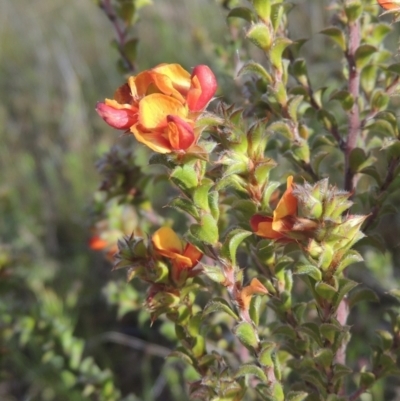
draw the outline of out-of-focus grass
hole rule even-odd
[[[118,141],[119,134],[105,125],[93,110],[97,101],[110,96],[123,79],[116,67],[118,54],[110,45],[113,35],[111,24],[93,2],[86,0],[38,0],[33,3],[27,0],[0,1],[0,197],[0,245],[12,249],[13,262],[9,268],[21,281],[6,302],[27,302],[22,311],[32,311],[32,317],[38,320],[45,303],[44,294],[51,292],[68,320],[78,336],[88,340],[105,331],[116,329],[116,314],[114,310],[106,311],[101,288],[113,277],[108,264],[88,250],[89,224],[88,206],[93,192],[100,182],[94,166],[96,159]],[[208,7],[203,7],[204,2],[159,1],[145,11],[137,29],[141,42],[137,68],[142,69],[163,62],[178,62],[189,68],[198,63],[211,62],[213,49],[206,46],[225,30],[223,15],[212,1],[207,1]],[[65,400],[59,382],[46,376],[50,366],[41,368],[41,351],[39,347],[32,355],[15,355],[14,365],[9,367],[6,382],[0,389],[0,398],[13,400],[28,396],[32,399]],[[140,352],[130,351],[121,346],[114,346],[111,352],[99,346],[91,350],[102,367],[112,366],[124,391],[142,392],[147,399],[153,399],[151,384],[142,378],[151,378],[153,361],[149,360],[142,365],[134,362],[142,357]],[[214,26],[211,34],[206,25],[214,12],[220,12],[210,25]],[[81,400],[70,393],[70,400]]]

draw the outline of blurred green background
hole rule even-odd
[[[185,400],[180,383],[191,375],[178,364],[174,372],[162,361],[172,343],[164,340],[159,348],[161,335],[147,323],[139,331],[137,322],[146,318],[134,313],[119,318],[123,311],[137,308],[141,301],[136,292],[123,285],[124,273],[111,271],[111,265],[99,254],[89,250],[88,241],[91,235],[90,207],[93,194],[101,182],[95,167],[96,161],[121,139],[95,113],[96,102],[110,96],[125,79],[116,67],[118,55],[111,45],[114,30],[103,13],[91,0],[0,0],[0,315],[1,347],[0,400],[135,400]],[[138,71],[163,62],[178,62],[188,69],[199,63],[210,64],[218,76],[221,95],[230,100],[239,100],[240,88],[232,76],[242,61],[235,51],[232,35],[239,37],[243,33],[228,29],[225,18],[226,12],[217,1],[210,0],[154,0],[154,4],[141,10],[141,19],[135,29],[139,40]],[[294,38],[309,36],[327,26],[322,11],[327,2],[303,0],[291,15],[301,23],[292,25]],[[312,76],[316,83],[332,80],[340,66],[333,63],[326,69],[327,58],[335,59],[335,51],[320,52],[325,40],[317,36],[304,46],[304,53],[313,63]],[[131,335],[144,339],[153,346],[127,339]],[[387,279],[393,273],[389,255]],[[169,327],[165,324],[161,329],[168,336]],[[381,259],[370,264],[380,265]],[[117,332],[127,335],[118,337]]]

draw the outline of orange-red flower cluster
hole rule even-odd
[[[195,121],[199,113],[203,111],[214,95],[217,87],[216,77],[207,65],[199,65],[194,68],[191,75],[178,64],[161,64],[154,68],[130,77],[127,83],[117,89],[114,95],[114,99],[107,99],[103,102],[98,103],[96,109],[99,115],[112,127],[123,130],[130,130],[139,141],[158,153],[169,153],[175,151],[185,151],[195,144],[198,138],[195,128]]]
[[[250,220],[250,224],[254,233],[262,237],[276,240],[285,238],[285,233],[291,231],[296,221],[297,209],[298,202],[296,198],[293,194],[293,189],[292,185],[294,177],[290,176],[287,179],[287,188],[277,205],[273,213],[273,217],[265,216],[258,214],[254,215]]]

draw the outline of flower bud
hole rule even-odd
[[[215,76],[209,67],[205,65],[197,65],[193,70],[191,77],[191,86],[188,92],[187,97],[187,103],[190,111],[198,112],[203,110],[207,105],[214,95],[216,91],[217,87],[217,82]]]

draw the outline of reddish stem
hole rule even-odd
[[[354,177],[354,174],[351,169],[350,164],[350,155],[352,151],[356,146],[358,137],[360,132],[360,116],[358,103],[360,80],[360,75],[356,65],[355,53],[360,44],[360,24],[359,20],[349,23],[349,38],[348,49],[346,53],[346,56],[349,68],[349,91],[353,97],[354,103],[349,115],[349,130],[345,147],[345,182],[344,186],[347,191],[352,192],[354,187],[353,181]]]

